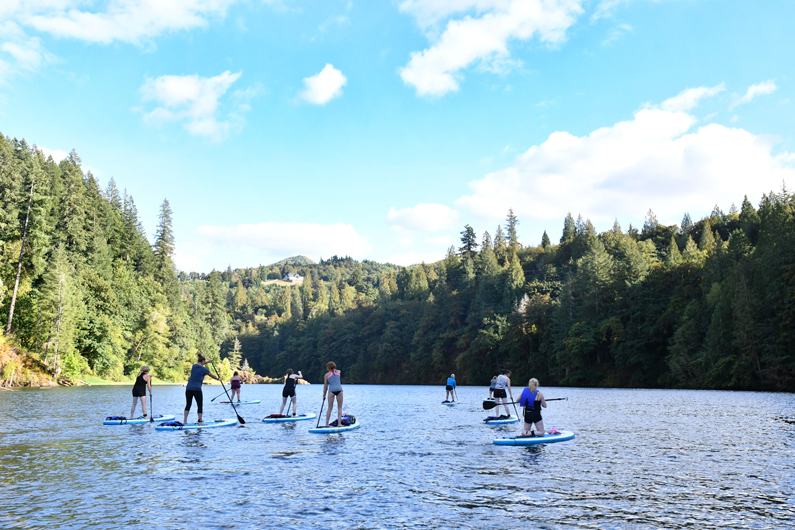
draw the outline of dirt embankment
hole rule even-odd
[[[56,378],[52,369],[20,348],[15,346],[5,337],[0,337],[0,388],[7,389],[12,387],[33,386],[72,386],[73,382],[63,377]]]

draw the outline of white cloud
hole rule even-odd
[[[389,210],[387,217],[389,222],[394,226],[409,230],[425,232],[440,232],[449,230],[455,228],[458,222],[458,215],[456,211],[446,206],[439,204],[429,204],[421,203],[416,206],[397,210],[393,207]]]
[[[146,80],[140,90],[144,101],[154,101],[161,105],[145,115],[146,120],[152,122],[184,121],[184,128],[193,135],[203,136],[216,140],[223,139],[228,133],[234,121],[219,121],[216,116],[220,99],[243,72],[233,73],[227,71],[217,76],[208,78],[195,75],[176,76],[168,75]],[[230,116],[233,120],[236,116]]]
[[[320,32],[325,32],[329,29],[334,26],[346,26],[350,25],[350,20],[348,16],[340,15],[332,15],[324,21],[317,27]]]
[[[19,18],[24,24],[57,37],[62,37],[107,44],[116,41],[128,42],[137,44],[166,32],[171,32],[206,27],[208,17],[224,17],[227,7],[236,0],[184,0],[174,1],[152,0],[111,0],[100,9],[93,12],[80,9],[86,2],[76,0],[69,2],[65,1],[41,2],[37,8],[21,8]]]
[[[68,153],[64,151],[60,150],[52,150],[45,147],[39,146],[35,147],[40,151],[41,151],[45,158],[46,159],[51,156],[56,163],[60,163],[60,162],[68,157]]]
[[[768,95],[774,92],[778,88],[773,80],[769,80],[750,86],[743,97],[738,98],[730,105],[729,109],[731,110],[738,106],[749,102],[757,96],[760,95]]]
[[[196,270],[206,266],[220,268],[226,264],[206,264],[214,256],[223,256],[239,260],[241,265],[255,263],[267,263],[298,254],[306,255],[316,261],[321,257],[327,258],[334,255],[349,256],[359,259],[366,258],[372,249],[366,239],[357,233],[353,226],[341,223],[326,225],[307,223],[284,223],[268,222],[256,224],[244,224],[233,226],[199,226],[198,231],[198,239],[192,244],[179,246],[175,260],[181,270]]]
[[[317,75],[302,79],[306,88],[299,94],[299,98],[313,104],[323,105],[332,99],[342,95],[342,87],[347,85],[347,79],[340,70],[336,69],[328,62],[323,69]]]
[[[634,31],[633,27],[628,24],[620,24],[613,28],[605,39],[603,40],[602,45],[605,46],[610,44],[619,40],[628,33],[633,33]]]
[[[11,21],[3,21],[0,16],[0,83],[5,83],[12,77],[21,73],[33,71],[44,65],[56,62],[57,58],[43,48],[38,37],[28,37],[17,24]]]
[[[694,213],[710,209],[712,205],[737,203],[746,193],[753,201],[766,192],[779,189],[783,181],[795,181],[795,155],[785,152],[773,153],[777,138],[757,135],[742,129],[713,124],[697,127],[697,118],[683,110],[693,107],[699,98],[719,92],[718,87],[688,90],[660,105],[641,109],[629,120],[596,130],[586,136],[579,137],[563,131],[552,133],[544,143],[532,147],[517,158],[512,166],[469,183],[472,193],[457,200],[456,204],[489,221],[498,220],[510,206],[519,217],[534,221],[561,221],[567,212],[580,213],[596,222],[609,223],[616,217],[638,219],[651,207],[659,218],[676,222],[684,212]]]
[[[681,92],[675,97],[666,100],[659,106],[664,110],[674,112],[689,111],[697,106],[701,99],[712,97],[725,90],[725,82],[713,87],[702,87],[686,89]]]
[[[396,254],[389,256],[386,260],[386,262],[403,266],[408,266],[423,263],[433,263],[444,258],[446,254],[446,248],[444,251],[424,253],[414,252]]]
[[[528,40],[536,36],[542,42],[552,45],[565,41],[567,29],[574,24],[576,17],[583,12],[581,5],[584,0],[404,0],[400,5],[401,11],[411,14],[433,43],[430,47],[420,52],[412,52],[410,62],[399,71],[404,83],[414,86],[419,96],[440,96],[459,89],[460,71],[478,61],[484,69],[500,72],[511,64],[508,42],[512,40]],[[437,24],[453,16],[463,16],[448,21],[441,34]]]

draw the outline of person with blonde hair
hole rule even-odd
[[[537,379],[531,378],[528,383],[528,387],[524,389],[520,397],[519,403],[524,409],[524,427],[521,436],[545,436],[543,420],[541,414],[541,407],[546,408],[547,406],[544,396],[538,389],[539,383]],[[532,430],[535,425],[535,431]]]
[[[324,377],[323,400],[325,401],[328,390],[328,408],[326,416],[326,422],[325,427],[329,427],[329,423],[333,407],[335,396],[337,403],[337,416],[338,414],[337,426],[342,426],[343,390],[341,384],[341,372],[337,370],[335,362],[328,362],[326,366],[328,371]]]
[[[456,400],[455,391],[456,387],[455,374],[451,374],[447,380],[446,387],[446,398],[443,403],[455,402]]]
[[[132,391],[133,398],[131,412],[129,418],[133,419],[138,400],[140,399],[144,418],[148,417],[146,400],[147,390],[148,389],[150,396],[152,392],[150,369],[148,365],[142,365],[137,375]]]

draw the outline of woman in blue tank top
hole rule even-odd
[[[546,408],[547,406],[544,396],[538,389],[539,383],[537,379],[533,378],[528,381],[528,388],[524,389],[520,397],[520,406],[524,406],[524,427],[521,436],[545,436],[543,420],[541,416],[541,407]],[[532,431],[535,424],[535,432]]]
[[[325,400],[328,390],[328,407],[325,427],[329,427],[329,423],[334,403],[334,399],[336,396],[338,417],[337,426],[342,426],[342,420],[343,392],[340,379],[341,373],[338,369],[337,371],[335,362],[328,362],[327,367],[328,371],[324,378],[323,400]]]

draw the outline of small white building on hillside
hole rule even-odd
[[[302,283],[304,279],[303,276],[293,273],[288,273],[283,277],[283,281],[293,283]]]

